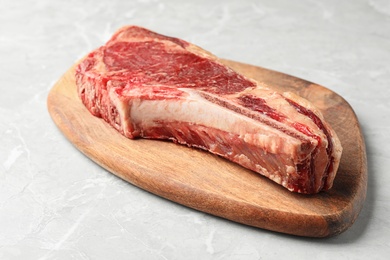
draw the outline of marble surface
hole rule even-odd
[[[335,0],[317,1],[313,0],[293,1],[284,0],[244,1],[223,0],[217,1],[162,1],[154,0],[132,1],[48,1],[0,0],[0,203],[0,259],[282,259],[286,257],[291,259],[382,259],[390,253],[390,134],[390,87],[390,0],[367,0],[345,1]],[[297,76],[325,86],[340,94],[351,104],[361,123],[367,146],[369,178],[367,199],[359,217],[352,227],[338,236],[325,239],[300,238],[248,227],[195,211],[160,198],[124,182],[98,166],[73,147],[55,126],[47,112],[46,101],[48,92],[59,77],[78,59],[94,48],[104,43],[117,28],[127,24],[135,24],[188,40],[222,57],[265,67]]]

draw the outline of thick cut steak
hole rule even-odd
[[[76,81],[79,95],[83,103],[93,115],[102,118],[128,138],[168,139],[178,143],[207,150],[259,173],[282,185],[291,191],[310,194],[331,188],[339,165],[342,150],[339,139],[318,110],[306,100],[291,93],[278,93],[271,89],[260,86],[257,82],[238,73],[221,63],[219,59],[203,49],[180,39],[164,36],[136,26],[128,26],[118,30],[106,44],[92,52],[80,62],[76,69]]]

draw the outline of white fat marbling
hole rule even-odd
[[[390,254],[390,104],[390,0],[325,1],[305,0],[300,1],[278,0],[163,1],[155,0],[131,1],[112,0],[100,1],[51,1],[0,0],[0,249],[0,259],[284,259],[382,259]],[[369,185],[366,203],[356,223],[340,236],[319,240],[293,237],[244,226],[189,209],[160,198],[126,183],[99,167],[76,150],[57,129],[47,113],[46,100],[48,92],[58,78],[78,59],[94,48],[104,43],[117,28],[127,24],[136,24],[170,35],[186,39],[222,57],[262,66],[297,76],[323,85],[339,93],[351,104],[360,120],[367,144],[369,172]]]

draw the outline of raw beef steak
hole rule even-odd
[[[126,137],[131,138],[169,139],[178,143],[207,150],[259,173],[282,185],[291,191],[310,194],[331,188],[340,160],[342,148],[336,134],[324,120],[320,112],[306,100],[291,93],[278,93],[271,89],[263,87],[253,80],[241,75],[221,63],[218,58],[198,47],[180,39],[164,36],[136,26],[128,26],[118,30],[106,44],[92,52],[80,62],[76,69],[76,81],[79,95],[83,103],[94,116],[101,117]]]

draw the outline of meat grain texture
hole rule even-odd
[[[294,192],[312,194],[331,188],[339,165],[342,149],[340,142],[335,132],[324,119],[319,110],[306,100],[292,93],[280,93],[265,87],[226,66],[214,55],[192,44],[177,38],[162,35],[137,26],[127,26],[118,30],[105,45],[93,51],[78,64],[75,75],[79,95],[86,108],[95,116],[102,118],[127,138],[169,139],[177,143],[206,150],[255,171]]]

